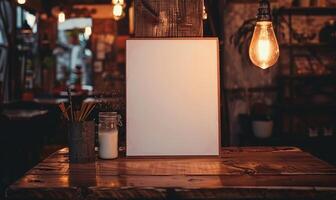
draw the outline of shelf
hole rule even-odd
[[[336,15],[336,8],[332,7],[333,8],[327,7],[299,7],[295,8],[284,8],[274,9],[274,15],[318,15],[323,16],[321,15],[328,16]]]
[[[291,75],[293,76],[289,75],[282,75],[277,78],[284,80],[282,79],[288,79],[288,80],[292,79],[299,80],[335,80],[336,82],[336,75],[332,74],[326,74],[324,75]]]
[[[275,92],[277,92],[277,89],[279,88],[270,86],[264,86],[266,87],[262,87],[246,88],[240,88],[224,89],[225,92],[230,93],[235,93],[252,92],[272,92],[270,93]]]
[[[272,135],[270,138],[260,139],[253,136],[252,137],[244,138],[243,141],[244,145],[249,146],[292,146],[305,147],[316,144],[317,145],[321,144],[322,145],[332,144],[336,141],[336,137],[335,135],[329,136],[324,136],[320,135],[316,137],[309,137],[308,135],[295,133],[281,133],[281,137],[280,135]]]
[[[287,112],[291,112],[295,113],[304,111],[307,112],[328,112],[332,113],[336,111],[336,104],[318,104],[308,103],[298,104],[292,103],[294,104],[287,103],[289,104],[284,104],[279,106],[282,111]]]
[[[295,59],[297,56],[310,57],[323,55],[330,57],[336,55],[335,43],[331,43],[308,40],[303,43],[293,43],[284,41],[278,46],[288,54],[289,60],[288,64],[281,67],[288,67],[290,74],[278,76],[279,86],[283,88],[279,92],[279,98],[277,103],[274,107],[279,115],[277,119],[280,119],[279,128],[280,139],[285,144],[291,146],[293,145],[312,150],[329,148],[334,146],[336,139],[336,133],[331,137],[327,136],[309,137],[306,133],[309,127],[315,124],[310,124],[310,120],[314,118],[320,118],[327,121],[331,126],[335,121],[336,105],[334,91],[333,87],[336,83],[336,74],[312,74],[300,75],[296,73]],[[336,16],[336,7],[296,7],[292,8],[283,8],[273,9],[273,13],[277,23],[281,23],[285,19],[289,29],[295,29],[293,22],[299,22],[300,18],[294,16]],[[298,119],[305,122],[296,127]],[[303,22],[308,27],[310,22]],[[302,131],[300,134],[294,131]],[[332,130],[336,131],[335,126]],[[294,38],[292,41],[297,42]],[[280,28],[279,24],[275,24]],[[285,33],[289,36],[290,33]],[[317,125],[320,123],[316,121]]]
[[[313,49],[315,48],[319,50],[323,49],[330,50],[334,50],[336,51],[335,47],[336,45],[336,44],[319,43],[308,43],[304,44],[280,44],[280,47],[283,48],[306,48]]]

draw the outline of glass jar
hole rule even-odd
[[[99,152],[99,157],[103,159],[113,159],[118,157],[118,126],[121,126],[121,117],[115,112],[100,112],[99,115],[99,126],[98,130]]]

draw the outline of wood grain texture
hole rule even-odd
[[[288,147],[255,147],[251,148],[222,148],[222,157],[216,158],[197,157],[173,158],[121,158],[114,160],[98,160],[94,163],[84,164],[68,164],[67,148],[60,150],[33,168],[22,178],[8,188],[7,193],[8,199],[142,199],[329,199],[336,199],[336,168],[296,148]]]
[[[203,0],[135,0],[135,37],[203,37],[203,22],[202,18],[203,6],[204,3]]]

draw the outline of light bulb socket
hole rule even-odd
[[[268,0],[260,0],[259,5],[257,17],[257,21],[270,21],[272,20],[270,4]]]

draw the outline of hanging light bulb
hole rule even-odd
[[[26,0],[17,0],[17,3],[21,5],[25,4],[26,2]]]
[[[260,0],[260,6],[258,10],[257,21],[252,38],[249,49],[249,56],[253,64],[263,69],[270,67],[276,63],[279,57],[279,48],[277,40],[274,31],[271,19],[270,6],[269,2],[266,0]]]
[[[117,4],[113,6],[113,15],[115,20],[117,20],[121,19],[124,15],[123,9],[122,5],[118,4]]]
[[[65,13],[62,11],[60,11],[58,15],[58,21],[59,23],[63,23],[65,20]]]
[[[124,0],[112,0],[112,4],[115,5],[117,4],[124,5]]]
[[[86,26],[88,27],[85,27],[84,31],[84,35],[85,39],[88,39],[92,33],[92,28],[90,26]]]

